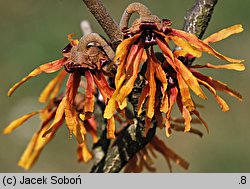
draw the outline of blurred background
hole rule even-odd
[[[94,18],[88,11],[82,0],[69,1],[65,0],[45,0],[41,1],[27,0],[16,0],[8,1],[0,0],[0,43],[1,60],[0,79],[0,131],[13,120],[25,114],[43,108],[37,100],[41,91],[55,74],[42,74],[32,79],[20,87],[11,98],[7,97],[7,92],[9,88],[36,67],[42,64],[61,57],[60,51],[67,45],[67,34],[74,33],[81,38],[80,21],[86,19],[91,22],[93,30],[105,36],[105,34]],[[249,85],[250,77],[250,72],[248,68],[250,57],[249,49],[250,45],[250,17],[249,13],[250,1],[241,0],[237,1],[231,0],[223,1],[219,0],[209,26],[204,37],[209,35],[223,28],[236,24],[241,23],[246,31],[242,33],[212,45],[218,51],[230,57],[245,59],[246,70],[242,72],[223,70],[201,70],[205,73],[228,84],[243,95],[243,102],[240,102],[228,95],[220,93],[230,106],[230,111],[225,113],[221,112],[212,95],[208,94],[209,101],[203,101],[196,98],[194,100],[206,107],[199,111],[209,125],[211,133],[207,134],[203,126],[194,126],[205,132],[203,138],[189,134],[175,133],[169,138],[164,137],[164,131],[158,131],[167,145],[189,162],[191,167],[186,171],[173,164],[173,172],[250,172],[250,136],[250,89]],[[63,126],[59,131],[53,141],[46,146],[39,159],[30,172],[88,172],[93,164],[78,164],[76,154],[76,143],[75,139],[69,140],[67,127]],[[0,134],[0,172],[23,172],[25,171],[16,165],[18,161],[32,135],[39,127],[38,117],[33,117],[10,135]],[[162,18],[172,19],[174,28],[181,29],[186,12],[193,4],[195,0],[157,0],[153,1],[145,0],[138,0],[149,7],[152,12]],[[132,0],[115,1],[111,0],[102,0],[116,21],[119,21],[123,11]],[[168,168],[164,158],[159,153],[156,163],[157,172],[169,172]],[[201,59],[196,60],[196,64],[211,63],[218,64],[226,63],[205,54]],[[176,111],[176,116],[182,116]]]

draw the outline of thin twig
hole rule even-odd
[[[92,13],[103,29],[110,39],[112,44],[112,48],[115,50],[118,44],[121,42],[122,38],[122,33],[120,32],[118,24],[115,21],[110,15],[107,10],[104,6],[102,2],[99,0],[83,0],[83,1],[88,8],[91,13]]]

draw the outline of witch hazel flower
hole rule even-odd
[[[223,99],[217,95],[216,90],[221,90],[241,100],[241,95],[224,84],[198,72],[194,68],[221,68],[232,69],[240,71],[244,70],[243,60],[235,59],[225,56],[213,49],[209,44],[223,39],[233,34],[238,33],[243,31],[242,26],[238,25],[233,26],[220,31],[212,35],[203,41],[199,39],[194,35],[171,27],[172,22],[167,19],[161,20],[150,12],[148,8],[139,3],[131,3],[125,10],[121,19],[120,28],[123,33],[124,40],[119,45],[117,49],[113,64],[117,63],[117,72],[115,78],[115,90],[105,109],[104,118],[109,119],[112,117],[117,107],[116,102],[122,111],[127,105],[127,97],[131,92],[137,77],[140,72],[142,65],[146,63],[146,71],[145,76],[146,84],[138,100],[138,115],[144,105],[146,108],[145,135],[151,126],[151,121],[155,115],[159,127],[165,127],[166,135],[170,136],[171,131],[170,126],[170,116],[173,106],[176,101],[185,121],[185,132],[190,131],[191,127],[192,114],[195,114],[207,128],[206,122],[201,117],[193,101],[189,90],[191,89],[196,95],[203,99],[208,99],[201,87],[202,85],[209,89],[215,97],[217,101],[224,111],[228,110],[228,107]],[[233,63],[225,65],[216,65],[207,64],[202,66],[198,65],[193,67],[189,65],[189,61],[182,61],[182,59],[189,60],[193,58],[198,58],[202,56],[202,51],[214,56],[221,60]],[[156,56],[154,50],[154,46],[158,46],[162,52],[164,60],[160,61]],[[133,13],[139,13],[139,18],[134,21],[130,28],[128,25],[130,18]],[[174,53],[169,46],[170,40],[182,49]]]
[[[51,124],[56,118],[55,116],[57,111],[59,111],[59,105],[64,97],[66,95],[62,94],[59,96],[49,100],[44,108],[38,111],[27,114],[18,118],[10,123],[4,130],[4,134],[9,134],[19,127],[32,117],[39,114],[40,115],[41,125],[39,129],[34,134],[29,142],[18,163],[19,166],[27,170],[31,168],[38,159],[41,153],[44,148],[54,137],[59,128],[63,125],[63,120],[54,125],[53,130],[44,136],[44,135],[48,130],[50,128]],[[78,119],[82,132],[82,136],[84,140],[77,144],[77,153],[78,161],[83,162],[87,162],[92,159],[92,154],[89,149],[87,143],[85,139],[87,133],[90,133],[94,144],[98,141],[97,132],[97,123],[94,117],[88,119],[83,121]],[[78,117],[83,110],[85,96],[81,93],[77,93],[75,98],[74,105],[76,106]]]
[[[39,155],[44,146],[51,140],[60,126],[65,122],[69,130],[70,138],[74,135],[78,142],[78,159],[85,162],[92,158],[92,156],[86,145],[85,136],[89,131],[93,138],[94,144],[98,140],[96,133],[96,123],[93,116],[94,111],[95,93],[99,90],[106,105],[114,91],[109,85],[104,74],[108,74],[102,69],[114,56],[114,52],[104,39],[95,33],[91,33],[91,34],[83,36],[80,40],[72,39],[73,34],[68,35],[70,43],[62,50],[63,58],[40,66],[32,71],[28,76],[24,77],[21,81],[17,83],[9,90],[8,95],[11,96],[14,91],[21,85],[29,79],[42,73],[52,73],[58,71],[59,72],[55,78],[51,80],[42,92],[39,98],[40,102],[49,104],[44,109],[24,115],[10,123],[4,130],[4,134],[8,134],[21,125],[30,118],[35,115],[40,114],[42,125],[40,130],[35,133],[20,161],[19,165],[27,169],[31,167]],[[114,125],[116,118],[112,117],[107,120],[107,138],[115,138],[114,134],[115,130]],[[58,95],[63,82],[68,74],[68,78],[65,91],[62,95]],[[78,89],[83,85],[84,94],[79,93]],[[82,75],[86,79],[82,81]]]

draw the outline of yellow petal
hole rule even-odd
[[[179,37],[175,36],[169,36],[177,46],[181,47],[183,51],[184,51],[189,54],[193,55],[195,57],[199,57],[197,58],[201,57],[202,54],[201,51],[196,48],[186,41]]]
[[[188,109],[184,106],[182,108],[183,113],[182,111],[183,117],[185,120],[185,128],[184,132],[189,132],[191,128],[190,123],[192,119],[192,118]]]
[[[178,57],[177,58],[181,56],[183,57],[187,56],[187,52],[186,52],[183,50],[175,50],[174,53],[174,57]]]
[[[204,81],[214,88],[216,90],[222,91],[225,92],[241,101],[242,101],[242,95],[238,92],[230,88],[224,83],[217,80],[215,80],[211,77],[206,76],[196,71],[192,71],[193,75],[203,81]]]
[[[59,90],[63,80],[65,77],[67,73],[65,70],[61,70],[63,71],[60,71],[58,75],[52,80],[51,80],[40,95],[39,100],[39,102],[43,102],[42,103],[46,102],[52,93],[52,91],[54,91],[56,92],[53,92],[53,96],[52,98],[56,96]],[[57,85],[59,85],[59,88],[56,88]]]
[[[43,137],[43,133],[48,129],[49,125],[44,125],[40,130],[35,133],[29,143],[21,157],[18,163],[18,165],[22,167],[27,170],[28,169],[32,168],[31,167],[36,161],[37,160],[46,144],[48,144],[53,138],[57,129],[59,128],[59,126],[55,128],[54,132],[50,133],[47,137]]]
[[[239,33],[243,31],[243,29],[241,24],[236,24],[238,25],[234,25],[230,27],[223,29],[218,32],[211,35],[210,36],[203,40],[203,42],[207,44],[210,43],[216,42],[224,39],[230,36],[230,35]]]
[[[163,118],[165,130],[165,133],[167,137],[170,137],[171,133],[171,128],[170,123],[168,118]]]
[[[137,34],[133,36],[122,41],[118,46],[116,50],[116,57],[113,59],[116,60],[121,57],[125,55],[123,54],[126,54],[128,51],[130,47],[138,38],[141,34]]]
[[[155,74],[156,78],[157,78],[161,81],[163,89],[163,91],[164,93],[167,88],[168,82],[167,80],[165,71],[163,69],[161,64],[162,64],[155,56],[153,49],[153,47],[151,47],[151,52],[152,60],[154,63],[155,70]]]
[[[40,154],[40,152],[36,151],[34,154],[34,149],[36,145],[39,135],[38,133],[35,133],[27,146],[20,159],[18,162],[18,165],[26,170],[30,169],[35,162],[35,161],[38,157]]]
[[[229,107],[225,101],[220,97],[216,94],[216,90],[211,86],[207,83],[206,82],[199,79],[198,78],[198,82],[205,86],[214,96],[218,104],[219,104],[222,111],[225,112],[229,110]]]
[[[73,133],[77,140],[80,145],[84,140],[84,136],[80,126],[77,113],[75,109],[71,103],[67,100],[66,99],[65,108],[65,118],[66,124],[69,130],[70,138],[72,137],[72,133]]]
[[[169,101],[168,97],[168,93],[166,90],[165,93],[163,97],[162,98],[160,110],[161,112],[166,113],[168,112],[168,108],[169,104],[168,101]]]
[[[198,82],[197,80],[185,65],[179,60],[175,58],[175,64],[177,68],[177,72],[180,73],[183,78],[189,87],[193,90],[195,94],[204,99],[207,99],[206,95],[204,93],[200,87]]]
[[[110,139],[115,139],[116,138],[115,135],[115,121],[114,117],[109,118],[111,119],[107,119],[107,138]]]
[[[185,109],[186,107],[188,111],[191,111],[195,109],[195,106],[191,97],[188,86],[185,82],[184,80],[178,72],[177,74],[177,78],[180,91],[181,96],[181,100],[184,107],[185,105]]]
[[[142,54],[144,50],[143,45],[141,40],[138,45],[138,50],[136,54],[134,55],[136,56],[134,60],[133,65],[128,69],[128,73],[126,73],[126,75],[128,78],[123,85],[120,90],[117,96],[117,99],[119,103],[123,102],[125,98],[129,95],[133,88],[134,84],[139,72],[139,67],[142,55]]]
[[[194,65],[190,67],[195,68],[207,68],[222,69],[228,69],[232,70],[241,71],[245,70],[245,66],[243,64],[239,64],[237,63],[233,64],[217,65],[213,65],[209,63],[208,63],[204,65]]]
[[[45,137],[49,134],[56,128],[58,124],[62,123],[64,117],[66,102],[66,97],[64,97],[60,103],[58,107],[56,112],[55,117],[52,123],[48,129],[43,133],[43,137]]]
[[[78,156],[78,160],[79,162],[83,161],[85,163],[89,162],[93,157],[93,156],[89,149],[88,148],[87,144],[86,143],[86,142],[81,143],[83,144],[78,144],[78,154],[77,152]]]
[[[201,40],[199,39],[194,35],[193,34],[182,31],[181,30],[171,29],[171,34],[173,35],[184,39],[192,45],[200,50],[208,53],[218,58],[226,61],[231,62],[239,63],[245,61],[243,60],[230,58],[225,56],[221,54],[215,50],[210,46],[205,43]]]
[[[40,112],[32,112],[30,113],[25,115],[11,122],[3,131],[4,134],[9,134],[15,129],[20,126],[26,121],[33,116],[38,114]]]
[[[138,108],[137,106],[138,110],[138,116],[141,114],[143,105],[145,101],[147,96],[148,96],[149,90],[149,86],[147,83],[142,90],[142,91],[139,98],[138,103]]]
[[[52,73],[58,70],[62,67],[66,60],[66,58],[63,58],[46,64],[44,64],[33,70],[29,75],[25,77],[19,82],[14,85],[8,92],[8,96],[11,96],[14,91],[22,84],[31,78],[40,74],[44,72],[47,73]]]
[[[220,97],[220,96],[216,95],[215,96],[217,102],[220,106],[221,110],[224,112],[228,111],[230,109],[226,102]]]
[[[133,36],[122,41],[118,46],[116,50],[116,56],[114,58],[113,62],[108,66],[107,70],[109,71],[113,66],[118,59],[118,65],[122,65],[119,67],[121,68],[127,55],[132,44],[137,40],[140,35],[141,34],[137,34]],[[121,76],[118,71],[118,67],[117,69],[117,73],[119,76],[119,77]]]
[[[148,100],[147,104],[146,113],[147,117],[151,119],[154,115],[155,101],[156,86],[155,77],[155,70],[154,63],[150,57],[148,60],[148,62],[146,74],[146,78],[149,84],[149,89]]]
[[[118,86],[114,92],[112,96],[108,102],[108,103],[105,109],[103,117],[106,119],[110,119],[113,115],[116,108],[116,104],[117,96],[119,91],[122,86],[123,82],[125,79],[125,75],[123,75],[120,79],[118,85]]]
[[[186,66],[180,61],[176,58],[173,57],[173,53],[172,52],[166,43],[165,43],[160,39],[156,38],[157,43],[162,51],[166,57],[167,61],[177,73],[180,73],[183,78],[190,88],[200,97],[206,99],[206,97],[204,93],[200,87],[197,80],[192,74]]]

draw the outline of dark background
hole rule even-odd
[[[27,0],[16,0],[8,1],[0,0],[0,42],[1,64],[0,73],[0,131],[10,122],[21,115],[40,109],[42,105],[37,101],[38,96],[47,83],[56,74],[43,74],[30,80],[18,89],[10,99],[6,95],[9,88],[36,67],[42,64],[61,57],[60,51],[68,43],[67,34],[75,32],[79,38],[82,34],[79,26],[80,20],[87,19],[91,22],[93,30],[105,36],[105,34],[81,0],[68,1],[64,0],[45,0],[41,1]],[[250,172],[250,152],[249,148],[250,140],[249,118],[250,114],[250,104],[249,71],[248,67],[250,39],[249,22],[249,11],[250,1],[243,0],[237,1],[231,0],[223,1],[219,0],[205,37],[223,28],[239,23],[243,24],[244,32],[212,45],[213,47],[229,57],[245,59],[246,70],[242,72],[223,70],[203,70],[209,75],[228,84],[233,88],[242,93],[243,97],[242,103],[225,94],[219,93],[228,103],[231,109],[226,113],[221,112],[212,95],[208,94],[209,100],[205,101],[195,98],[200,104],[206,105],[200,112],[209,125],[210,133],[206,133],[203,126],[198,126],[205,134],[203,138],[183,133],[175,133],[170,138],[166,138],[163,131],[158,131],[167,144],[179,154],[191,163],[188,171],[181,170],[178,166],[174,166],[174,172]],[[60,129],[55,138],[44,150],[31,172],[88,172],[92,163],[86,165],[77,163],[76,152],[76,141],[68,139],[68,132],[65,126]],[[33,134],[39,127],[38,117],[32,119],[8,136],[0,135],[0,172],[23,172],[24,170],[18,167],[17,163],[28,142]],[[173,20],[173,28],[182,29],[183,19],[187,9],[192,7],[194,0],[159,0],[153,1],[145,0],[139,2],[144,3],[155,14],[162,18],[167,18]],[[115,20],[119,20],[123,11],[131,1],[125,0],[121,1],[103,0],[104,4],[113,16]],[[206,63],[223,64],[224,62],[205,54],[202,58],[195,61],[201,64]],[[158,172],[168,172],[167,164],[160,154],[156,162]],[[181,116],[176,110],[173,115]]]

